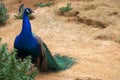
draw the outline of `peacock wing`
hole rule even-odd
[[[37,59],[37,66],[39,69],[46,70],[47,66],[46,59],[46,52],[45,54],[46,50],[44,46],[44,43],[40,37],[34,34],[35,35],[33,35],[37,42],[38,42],[39,46],[42,46],[40,47],[41,49],[40,48],[41,52]],[[41,58],[42,58],[42,59],[41,60]]]
[[[54,58],[51,53],[46,44],[42,41],[40,37],[34,34],[33,34],[38,43],[41,47],[42,53],[42,62],[40,66],[38,66],[39,70],[42,71],[47,72],[52,71],[56,71],[61,69],[61,67],[59,66]],[[39,61],[36,63],[40,63],[40,56],[37,61]]]

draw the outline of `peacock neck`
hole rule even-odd
[[[26,38],[30,40],[32,38],[33,38],[31,27],[31,25],[27,14],[23,13],[23,20],[22,29],[20,35],[20,36],[26,39]]]

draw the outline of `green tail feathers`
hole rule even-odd
[[[46,50],[46,52],[45,52],[45,59],[46,59],[46,62],[44,63],[43,64],[45,65],[46,64],[46,67],[44,66],[45,68],[43,69],[43,71],[51,72],[51,71],[60,71],[60,70],[64,70],[70,67],[75,63],[75,59],[68,57],[68,56],[61,56],[61,55],[57,54],[53,56],[51,55],[51,53],[47,47],[45,43],[44,46]],[[41,70],[42,70],[42,69]]]
[[[56,54],[55,56],[54,54],[54,58],[56,62],[57,64],[58,62],[58,64],[61,68],[63,70],[68,68],[72,66],[74,62],[74,59],[67,56],[61,56],[60,54]]]

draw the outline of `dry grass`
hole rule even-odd
[[[45,42],[53,53],[53,54],[58,53],[62,55],[68,55],[74,57],[78,59],[76,64],[68,70],[57,73],[40,73],[36,78],[36,80],[119,80],[120,78],[120,48],[120,44],[115,42],[117,41],[115,40],[119,40],[120,34],[120,27],[119,21],[120,23],[119,16],[120,14],[117,0],[114,1],[110,0],[103,0],[85,1],[85,2],[81,0],[77,1],[70,0],[74,9],[80,12],[79,16],[83,17],[86,16],[87,18],[109,24],[106,28],[95,28],[91,25],[87,25],[83,23],[76,21],[74,16],[72,17],[68,17],[60,16],[56,15],[55,10],[62,6],[66,5],[67,1],[61,2],[63,1],[57,1],[57,2],[54,6],[50,7],[42,8],[37,8],[35,11],[36,19],[35,19],[31,21],[33,32],[41,37]],[[6,25],[2,27],[0,27],[0,37],[4,38],[3,39],[3,42],[7,42],[10,50],[11,48],[12,50],[15,36],[20,32],[21,28],[22,21],[20,20],[16,20],[13,15],[13,13],[10,14],[10,19],[8,20]],[[90,5],[95,5],[95,8],[85,10],[85,6],[86,7]],[[74,19],[71,21],[67,21],[71,18]],[[117,14],[114,15],[114,12],[117,12]],[[96,37],[100,37],[98,38],[96,40]],[[102,39],[100,38],[106,38],[104,39],[100,40]]]

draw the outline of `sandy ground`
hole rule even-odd
[[[55,2],[55,4],[54,5],[50,7],[40,8],[33,7],[25,3],[26,5],[35,9],[35,13],[34,14],[36,17],[36,19],[32,20],[31,21],[32,28],[34,33],[40,36],[43,40],[48,46],[53,53],[53,56],[55,53],[59,53],[62,55],[68,55],[77,59],[77,62],[70,68],[64,71],[63,71],[56,73],[41,73],[37,75],[35,79],[38,80],[120,80],[120,41],[120,10],[120,1],[118,0],[88,0],[62,0]],[[14,18],[14,12],[18,10],[17,9],[19,4],[14,5],[10,7],[9,6],[16,3],[15,0],[10,0],[12,1],[5,2],[6,4],[10,3],[12,4],[7,5],[10,17],[8,21],[7,19],[7,24],[3,26],[0,26],[0,37],[2,37],[2,42],[4,42],[8,43],[8,47],[10,50],[13,48],[13,44],[15,36],[20,33],[22,22],[22,20],[18,20]],[[94,21],[99,21],[107,24],[106,28],[95,27],[94,25],[87,25],[87,21],[82,23],[75,18],[77,17],[66,17],[57,15],[56,12],[57,12],[59,7],[66,5],[67,2],[71,2],[72,4],[73,9],[78,11],[80,12],[78,16],[85,20],[87,20],[86,18],[90,19]],[[41,0],[35,0],[34,4],[39,2]],[[13,10],[12,8],[13,6],[17,6],[13,8],[15,9]],[[32,1],[31,4],[33,3]]]

